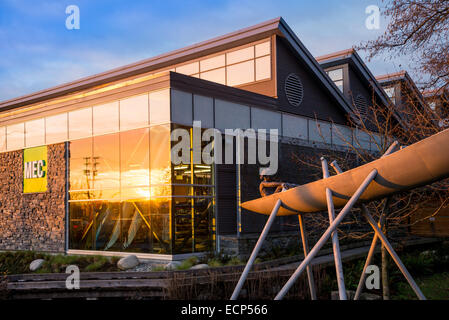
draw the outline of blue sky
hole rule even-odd
[[[274,1],[270,0],[162,1],[77,0],[63,1],[0,0],[0,101],[16,97],[157,55],[264,21],[281,15],[314,56],[349,48],[363,40],[374,39],[385,31],[386,21],[381,19],[380,30],[368,30],[365,26],[365,8],[369,5],[382,5],[381,0],[312,0]],[[376,74],[382,74],[408,68],[405,58],[386,61],[381,57],[366,64]],[[64,11],[68,5],[77,5],[80,10],[80,30],[68,30],[65,26],[67,15]],[[365,53],[360,52],[363,59]]]

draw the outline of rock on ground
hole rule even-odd
[[[122,270],[125,270],[133,268],[139,265],[139,261],[137,257],[134,255],[130,255],[120,259],[117,264],[118,268]]]
[[[165,269],[168,270],[174,270],[181,265],[181,262],[179,261],[172,261],[170,262],[165,265]]]
[[[189,269],[194,270],[209,268],[210,267],[206,264],[200,264],[193,266]]]
[[[43,264],[45,260],[43,259],[39,259],[35,260],[31,262],[29,267],[30,271],[35,271],[39,269]]]

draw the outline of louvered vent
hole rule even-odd
[[[288,101],[292,106],[299,107],[303,99],[303,86],[301,81],[298,75],[293,73],[292,73],[287,76],[284,84],[284,88],[286,96]]]
[[[362,117],[366,117],[368,113],[368,104],[366,100],[363,96],[359,94],[354,100],[354,102],[355,106]]]

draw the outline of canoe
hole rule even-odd
[[[258,213],[268,215],[279,198],[283,202],[277,215],[295,215],[299,213],[312,213],[327,210],[326,188],[330,188],[333,193],[334,208],[340,208],[344,206],[370,172],[376,168],[378,173],[375,179],[368,187],[360,198],[360,202],[367,202],[386,197],[393,194],[429,184],[449,177],[449,129],[445,130],[404,148],[389,155],[337,175],[332,176],[290,189],[285,191],[242,203],[242,208]]]

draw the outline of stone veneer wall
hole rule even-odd
[[[66,174],[65,143],[48,145],[47,166],[47,191],[43,193],[23,194],[23,150],[0,153],[0,250],[31,250],[53,252],[65,252],[65,222]]]

